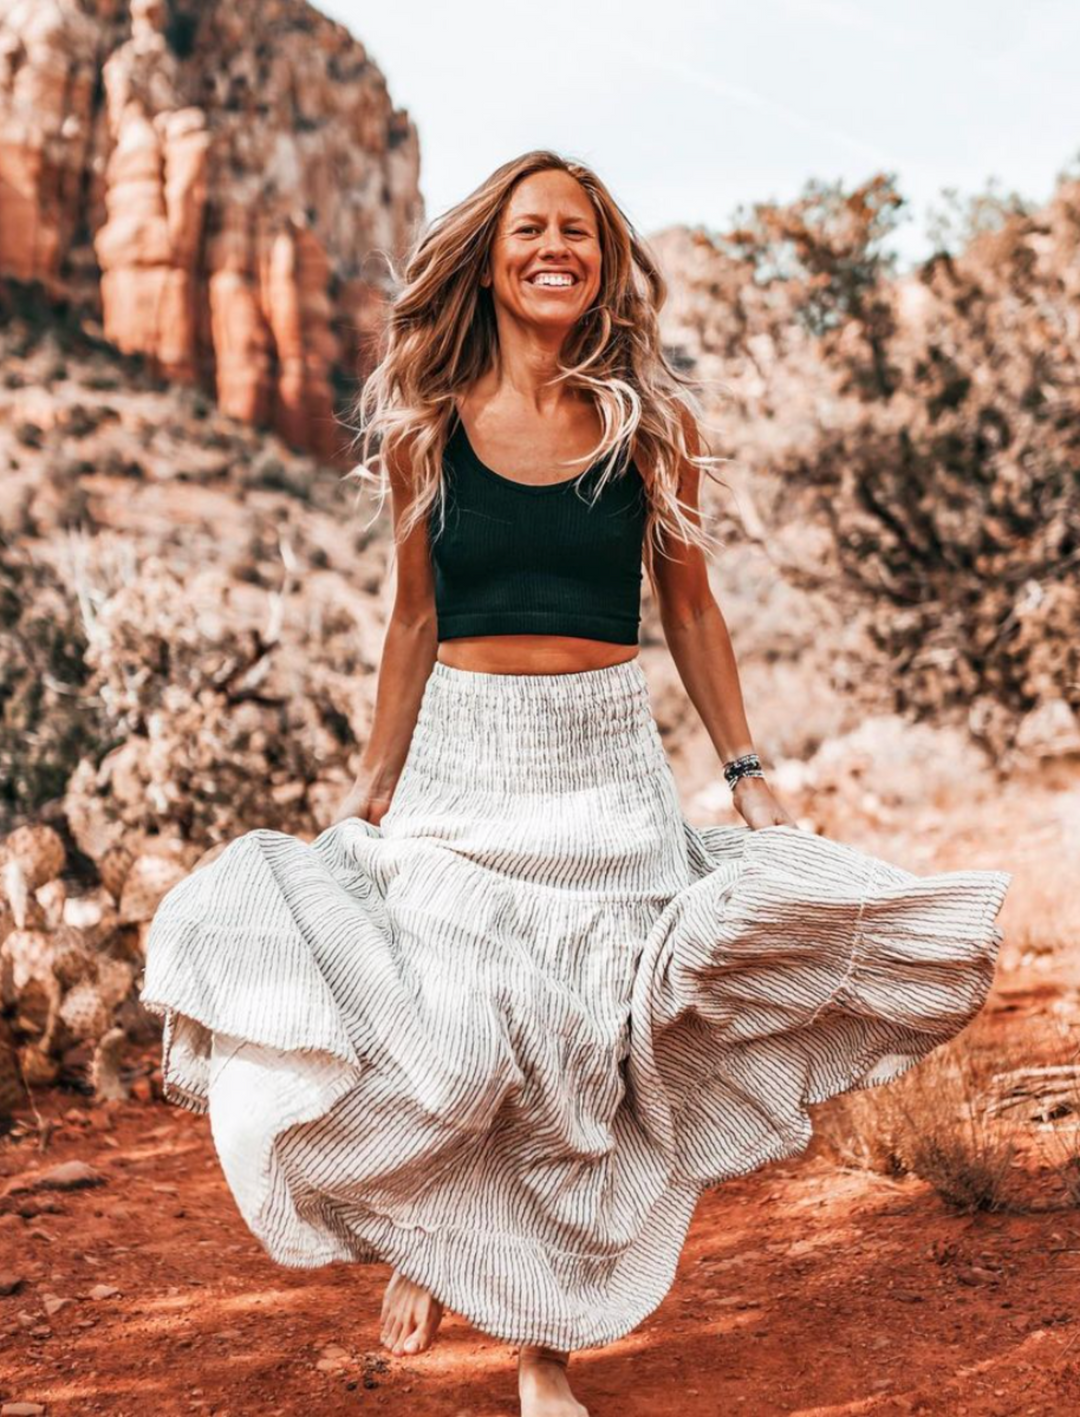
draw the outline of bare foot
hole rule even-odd
[[[418,1353],[430,1347],[443,1314],[443,1305],[425,1288],[395,1270],[390,1278],[383,1298],[381,1320],[381,1343],[396,1355]]]
[[[574,1398],[570,1388],[567,1373],[569,1354],[564,1351],[536,1345],[523,1345],[519,1352],[518,1371],[521,1417],[589,1417],[588,1410]]]

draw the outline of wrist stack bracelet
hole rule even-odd
[[[756,753],[748,753],[728,762],[723,765],[723,773],[729,787],[733,790],[739,780],[743,777],[764,777],[759,757]]]

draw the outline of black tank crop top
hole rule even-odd
[[[623,644],[638,643],[646,494],[640,471],[631,459],[624,475],[625,453],[593,505],[589,505],[604,459],[573,477],[544,485],[524,483],[495,472],[478,459],[459,418],[444,450],[443,469],[447,497],[445,526],[439,531],[437,499],[429,510],[429,532],[439,641],[466,636],[549,634],[588,638]]]

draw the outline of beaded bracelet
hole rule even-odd
[[[756,753],[751,752],[724,764],[723,769],[724,775],[729,787],[733,790],[739,780],[743,777],[764,777],[759,757]]]

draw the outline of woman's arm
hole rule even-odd
[[[355,815],[377,825],[388,808],[405,761],[420,708],[424,688],[437,655],[437,642],[433,578],[426,521],[423,517],[397,548],[395,596],[380,657],[373,722],[356,780],[334,814],[334,823]],[[398,528],[413,492],[405,453],[388,460],[394,527]]]
[[[667,555],[655,557],[655,573],[660,617],[667,644],[687,693],[704,724],[722,764],[755,750],[744,709],[737,665],[727,625],[711,590],[705,558],[699,548],[670,540]],[[795,823],[762,778],[742,777],[736,784],[732,798],[736,808],[750,827]],[[700,469],[686,461],[680,474],[679,496],[689,519],[700,525],[699,498]],[[696,457],[701,446],[694,420],[687,415],[685,423],[688,449]]]

